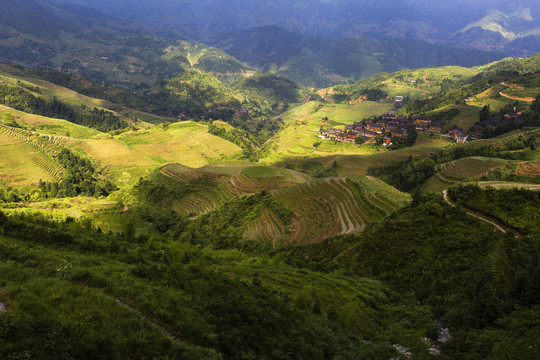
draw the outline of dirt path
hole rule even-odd
[[[514,100],[523,101],[528,103],[532,103],[535,99],[531,97],[527,97],[523,98],[511,95],[501,92],[499,94],[504,97]],[[514,84],[507,84],[504,82],[501,83],[501,84],[508,87],[519,90],[524,89]]]
[[[175,342],[179,342],[180,340],[174,335],[162,326],[160,325],[156,319],[150,318],[149,318],[142,313],[138,310],[125,303],[118,299],[114,299],[117,304],[118,305],[131,311],[135,313],[139,316],[139,318],[150,323],[151,325],[152,326],[158,329],[164,333],[170,339]]]
[[[477,215],[471,212],[466,210],[466,214],[473,217],[490,224],[495,227],[504,234],[508,231],[500,225],[490,220],[483,217]],[[448,194],[446,190],[442,192],[444,200],[451,206],[454,207],[457,206],[451,202],[448,198]],[[516,238],[519,237],[516,233],[515,235]]]

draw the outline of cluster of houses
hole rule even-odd
[[[498,115],[494,117],[490,120],[479,123],[474,124],[471,129],[471,135],[476,138],[480,138],[484,129],[494,130],[500,126],[512,123],[517,124],[523,123],[524,119],[521,114],[522,113],[516,112],[505,113],[503,117]]]
[[[237,119],[241,117],[241,116],[245,114],[246,114],[250,119],[252,115],[252,111],[246,107],[241,107],[240,109],[236,109],[234,110],[233,119]]]
[[[344,142],[355,143],[358,136],[365,142],[373,144],[377,143],[378,136],[382,135],[382,143],[386,146],[391,145],[391,137],[403,137],[408,135],[409,128],[412,124],[417,131],[427,131],[441,133],[446,123],[444,120],[435,121],[427,117],[421,116],[414,116],[411,118],[390,113],[386,113],[378,120],[368,120],[347,125],[344,130],[338,129],[322,129],[320,132],[320,138],[327,140],[334,140],[340,142]],[[462,130],[454,136],[450,134],[456,142],[466,142]]]

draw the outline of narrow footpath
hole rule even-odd
[[[473,217],[490,224],[495,227],[504,234],[508,231],[500,225],[490,220],[483,217],[477,215],[469,211],[465,210],[466,214]],[[446,190],[442,192],[444,200],[451,206],[454,207],[457,206],[451,202],[448,198],[448,194]],[[518,236],[519,238],[518,234],[515,234],[516,239]]]
[[[170,339],[175,342],[179,342],[180,341],[176,336],[159,324],[157,320],[152,318],[147,317],[138,310],[125,303],[118,299],[111,298],[112,297],[106,296],[110,298],[115,300],[116,304],[131,311],[135,313],[139,316],[139,318],[150,323],[151,325],[152,326],[158,329],[164,333]]]

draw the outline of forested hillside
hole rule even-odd
[[[322,359],[539,359],[540,313],[540,55],[492,62],[500,55],[487,52],[455,49],[400,38],[396,33],[415,30],[435,41],[436,36],[423,14],[435,15],[427,0],[385,1],[314,1],[308,12],[301,0],[282,5],[307,14],[294,27],[322,9],[335,11],[324,18],[334,21],[340,5],[351,6],[342,28],[318,37],[310,36],[333,23],[314,22],[305,27],[306,37],[263,24],[278,14],[290,16],[274,2],[263,5],[276,12],[254,15],[247,23],[235,22],[262,6],[260,2],[221,2],[202,14],[198,9],[214,2],[120,2],[95,0],[92,5],[135,21],[146,7],[148,27],[124,22],[85,7],[92,1],[1,1],[3,21],[0,28],[0,80],[0,359]],[[475,3],[453,24],[466,40],[486,22],[474,24],[485,9]],[[164,28],[170,18],[185,27],[216,47],[189,40],[174,27]],[[212,14],[235,14],[226,20],[235,32],[216,34],[225,24]],[[523,9],[518,25],[492,20],[512,30],[527,23],[528,12]],[[359,27],[351,22],[360,11],[369,21]],[[357,35],[357,31],[391,36],[387,39]],[[392,30],[382,28],[378,20],[382,13]],[[246,29],[255,20],[258,29]]]

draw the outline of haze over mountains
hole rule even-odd
[[[416,39],[448,45],[486,49],[505,49],[512,55],[529,55],[538,51],[538,37],[540,33],[540,6],[537,1],[523,0],[509,2],[500,0],[468,1],[461,0],[449,2],[443,1],[411,0],[398,1],[392,0],[319,0],[313,1],[299,0],[249,1],[233,0],[229,1],[211,0],[202,1],[188,0],[127,1],[123,0],[68,0],[74,3],[90,6],[122,19],[156,26],[164,30],[180,31],[188,36],[199,38],[205,34],[212,34],[242,30],[254,27],[273,25],[308,36],[350,36],[365,34],[377,37]]]
[[[505,53],[445,47],[433,42],[437,33],[427,21],[433,21],[424,8],[406,3],[384,2],[367,4],[347,1],[307,3],[302,1],[261,3],[256,1],[245,4],[233,1],[225,3],[181,1],[128,2],[99,2],[67,0],[31,0],[18,2],[3,1],[4,20],[0,25],[0,58],[33,66],[58,67],[79,72],[96,80],[127,84],[155,81],[155,77],[171,77],[188,68],[195,67],[219,76],[223,74],[240,74],[257,69],[278,74],[310,87],[323,87],[360,79],[381,72],[392,72],[404,68],[451,65],[474,66],[501,59]],[[402,25],[409,30],[399,30]],[[523,43],[528,46],[531,40]]]

